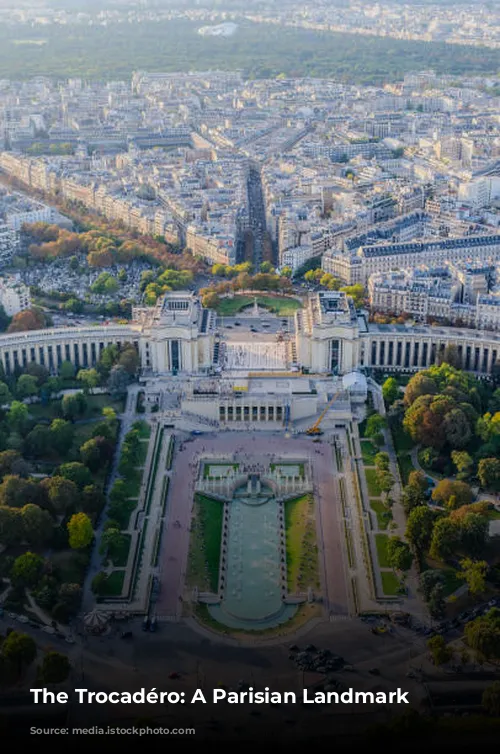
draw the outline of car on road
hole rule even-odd
[[[174,680],[180,679],[180,673],[174,671],[170,673],[168,677],[169,679]]]
[[[380,674],[380,670],[377,668],[372,668],[368,670],[368,673],[372,675],[379,676]]]
[[[133,637],[133,635],[132,631],[125,631],[121,633],[121,639],[128,639]]]
[[[43,626],[41,630],[46,633],[52,635],[54,635],[56,632],[54,628],[50,626]]]

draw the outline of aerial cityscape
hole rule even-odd
[[[500,14],[495,3],[403,2],[182,2],[63,3],[27,0],[0,6],[0,193],[0,731],[13,732],[131,725],[212,740],[257,741],[278,730],[284,741],[369,740],[376,735],[409,745],[495,735],[500,713]],[[29,690],[42,687],[61,692],[83,687],[95,693],[155,689],[181,696],[218,688],[228,693],[294,692],[302,703],[203,710],[173,705],[34,705]],[[306,705],[313,694],[338,696],[355,688],[360,703]],[[370,698],[407,691],[411,709]]]

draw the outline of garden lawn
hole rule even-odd
[[[372,442],[368,440],[362,440],[360,444],[361,444],[361,448],[363,463],[368,466],[374,465],[375,455],[379,452]]]
[[[130,549],[131,539],[131,534],[123,534],[123,541],[120,547],[113,558],[109,558],[112,560],[114,567],[126,567]]]
[[[114,515],[113,519],[119,524],[122,531],[126,531],[128,529],[131,515],[136,508],[138,504],[138,499],[128,499],[121,509],[120,513]]]
[[[393,443],[396,453],[405,452],[411,451],[414,446],[414,444],[411,438],[405,431],[402,426],[392,426],[392,435]]]
[[[365,468],[365,475],[369,493],[369,497],[373,497],[376,498],[381,496],[381,490],[377,482],[376,469],[369,468]]]
[[[126,493],[127,497],[134,498],[138,498],[140,490],[142,479],[142,472],[135,469],[131,471],[127,479],[124,478],[123,480],[126,486]]]
[[[148,449],[148,441],[145,440],[140,442],[139,446],[137,463],[135,468],[140,468],[144,467],[147,455]]]
[[[195,498],[197,542],[193,538],[192,549],[192,558],[201,559],[208,582],[209,588],[216,593],[218,588],[219,570],[221,549],[223,514],[224,504],[205,495],[196,494]],[[199,548],[198,554],[193,551]]]
[[[403,485],[407,485],[408,483],[410,473],[415,470],[412,461],[410,453],[402,453],[397,455],[398,464]]]
[[[393,517],[391,511],[379,500],[370,500],[370,506],[372,510],[376,513],[378,528],[381,530],[386,530],[389,524]]]
[[[113,570],[109,575],[103,587],[101,596],[108,597],[114,596],[118,597],[121,595],[123,588],[126,570]]]
[[[400,587],[400,582],[396,575],[391,571],[381,571],[381,578],[384,594],[388,596],[396,596]]]
[[[118,414],[123,412],[125,405],[125,399],[113,400],[109,394],[102,394],[100,395],[91,395],[87,396],[87,405],[86,418],[99,417],[102,415],[102,409],[106,407],[111,408]]]
[[[286,553],[288,587],[291,593],[303,587],[317,585],[318,581],[317,566],[317,550],[314,521],[314,509],[312,496],[308,494],[286,502],[285,507]]]
[[[141,439],[148,440],[150,436],[151,432],[151,428],[147,421],[142,420],[138,420],[140,421],[135,422],[132,429],[137,430]]]
[[[377,554],[380,568],[390,568],[390,564],[388,560],[387,553],[387,546],[389,539],[388,535],[384,534],[376,534],[375,538]]]
[[[216,309],[217,313],[222,316],[232,316],[239,312],[246,307],[253,305],[256,298],[258,305],[276,314],[283,316],[292,316],[298,309],[302,308],[301,302],[295,298],[283,296],[261,295],[253,296],[237,295],[231,298],[222,298]]]

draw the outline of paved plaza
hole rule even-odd
[[[184,584],[188,558],[191,515],[193,505],[195,481],[199,463],[207,456],[213,462],[218,453],[225,462],[232,454],[235,463],[248,464],[261,462],[281,464],[300,455],[312,463],[318,534],[318,548],[322,595],[326,616],[345,615],[349,614],[349,604],[343,543],[340,496],[335,470],[332,446],[326,442],[315,442],[306,436],[285,437],[284,432],[260,433],[227,432],[223,433],[210,433],[184,441],[182,450],[176,450],[169,499],[169,514],[166,522],[161,553],[161,591],[157,605],[157,613],[160,619],[178,620],[182,613],[182,601],[186,595]]]

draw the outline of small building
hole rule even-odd
[[[5,278],[0,278],[0,304],[4,309],[7,315],[11,317],[24,310],[30,308],[31,303],[30,290],[21,280],[19,276],[13,276]]]

